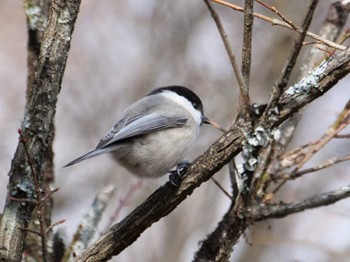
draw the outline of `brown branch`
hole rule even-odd
[[[106,229],[101,232],[105,233],[110,228],[117,219],[122,209],[126,206],[128,202],[135,192],[141,188],[142,188],[143,184],[143,180],[138,180],[130,186],[125,195],[119,199],[119,202],[116,208],[110,218],[105,228]]]
[[[274,218],[282,218],[295,213],[301,212],[306,210],[323,206],[329,205],[346,198],[350,197],[350,186],[344,186],[339,189],[308,198],[298,203],[282,203],[263,205],[251,207],[246,210],[245,214],[245,218],[254,221],[259,221]]]
[[[340,50],[345,50],[348,48],[345,46],[343,46],[319,36],[319,35],[315,34],[311,32],[306,32],[307,36],[312,38],[315,40],[319,41],[325,45]],[[276,25],[284,27],[290,29],[294,30],[293,29],[290,25],[282,21],[268,17],[258,13],[254,13],[253,15],[257,18],[270,23],[273,25]],[[212,0],[212,1],[230,8],[236,11],[243,12],[244,10],[243,8],[227,2],[220,0]]]
[[[230,43],[226,33],[224,29],[220,19],[217,13],[210,3],[211,0],[204,0],[213,19],[218,29],[220,35],[223,41],[225,48],[225,49],[230,60],[232,66],[239,85],[240,93],[241,95],[247,93],[247,88],[246,86],[243,78],[237,64],[235,55],[234,54]]]
[[[211,179],[216,186],[223,192],[225,196],[229,198],[231,201],[232,199],[232,197],[219,182],[213,177],[211,177]]]
[[[269,174],[278,174],[282,170],[294,166],[294,163],[298,163],[303,158],[304,150],[317,144],[318,143],[310,143],[305,146],[291,152],[284,156],[282,151],[279,156],[275,156],[273,161],[267,169],[267,173],[263,178],[266,184],[262,183],[263,194],[271,194],[271,192],[276,192],[286,181],[277,181],[269,177]],[[345,25],[350,9],[339,2],[331,4],[325,20],[320,30],[321,37],[328,39],[332,41],[336,41]],[[310,71],[316,66],[320,64],[320,62],[326,58],[325,53],[319,50],[322,45],[316,45],[310,50],[302,67],[302,76],[308,75]],[[294,130],[298,123],[298,119],[294,124]],[[300,112],[295,116],[300,119]]]
[[[281,180],[278,184],[273,191],[274,193],[278,190],[289,180],[298,178],[306,173],[316,171],[330,166],[325,165],[325,166],[314,167],[310,170],[298,171],[301,167],[329,142],[342,130],[349,125],[350,121],[350,99],[334,123],[332,124],[321,138],[317,140],[317,142],[310,143],[299,148],[295,149],[288,153],[279,157],[278,160],[280,164],[278,166],[279,169],[271,173],[274,174],[281,173],[282,169],[290,168],[293,166],[297,166],[288,174],[283,174],[274,176],[272,180],[281,179]],[[340,163],[343,160],[339,160]],[[307,150],[305,153],[304,149]]]
[[[344,156],[346,157],[334,158],[330,159],[327,161],[316,166],[302,170],[301,170],[297,172],[292,172],[292,173],[287,175],[287,179],[295,179],[300,177],[306,174],[318,171],[323,169],[328,168],[338,163],[339,163],[350,160],[350,156]]]
[[[37,174],[35,172],[34,168],[34,164],[30,155],[27,144],[27,141],[23,136],[22,130],[19,130],[18,132],[20,136],[20,141],[23,145],[27,160],[28,164],[30,168],[35,192],[37,201],[37,217],[39,222],[40,234],[37,234],[40,236],[41,242],[42,259],[43,261],[44,262],[48,261],[48,253],[46,241],[46,225],[44,220],[45,208],[45,201],[47,198],[46,196],[43,200],[42,195],[44,194],[44,190],[40,187]],[[36,232],[36,230],[32,230],[28,229],[28,231],[32,232]]]
[[[84,252],[80,257],[72,261],[104,261],[118,254],[137,239],[140,235],[143,232],[154,223],[171,212],[189,195],[204,182],[206,181],[241,151],[242,143],[245,138],[244,133],[250,132],[250,126],[243,122],[236,122],[227,133],[222,136],[202,155],[193,161],[186,172],[184,179],[179,187],[175,187],[169,182],[157,190],[145,201],[130,214],[119,223],[111,227],[106,234]],[[272,128],[277,126],[304,106],[325,93],[330,89],[342,78],[350,72],[350,50],[347,50],[329,60],[319,67],[312,71],[310,75],[314,75],[318,72],[323,71],[311,87],[312,91],[308,92],[293,93],[286,91],[279,102],[280,110],[281,114],[266,122],[257,123]],[[245,222],[235,220],[230,223],[239,226],[233,230],[241,233],[246,227],[240,225]],[[230,217],[236,217],[234,212]],[[166,198],[168,201],[161,201]]]
[[[240,199],[233,198],[236,200],[217,227],[207,238],[206,240],[201,242],[201,246],[196,255],[196,261],[227,261],[231,252],[233,246],[237,241],[238,237],[240,236],[247,226],[247,224],[243,222],[243,216],[237,215],[237,210],[244,209],[246,205]],[[278,132],[281,134],[276,136],[276,141],[273,141],[272,147],[268,145],[259,152],[259,160],[257,168],[254,173],[252,184],[249,190],[251,194],[250,199],[251,203],[263,203],[271,197],[269,183],[268,184],[269,174],[265,170],[274,168],[274,159],[284,152],[285,149],[293,135],[297,123],[300,117],[297,116],[290,119],[283,124],[283,127],[273,130],[274,134],[270,134],[272,138]],[[233,230],[227,230],[226,225],[241,226]],[[304,67],[308,70],[312,70],[313,66],[308,67]],[[343,26],[344,24],[339,23],[339,26]],[[277,140],[279,136],[281,140]]]
[[[49,159],[52,155],[50,147],[53,137],[52,130],[57,100],[57,96],[60,90],[75,21],[79,10],[80,0],[68,0],[60,3],[53,1],[50,10],[49,20],[44,34],[40,48],[40,53],[38,62],[35,68],[35,75],[27,102],[22,125],[23,136],[27,139],[28,148],[28,152],[31,157],[33,162],[34,170],[38,177],[39,185],[44,179],[44,173],[50,165]],[[0,257],[7,261],[20,261],[22,254],[26,232],[17,228],[27,228],[28,223],[31,219],[31,214],[35,206],[27,202],[12,201],[8,197],[6,203],[3,215],[0,222],[0,232],[7,232],[0,235]],[[13,160],[9,176],[8,196],[17,198],[32,199],[36,198],[35,190],[31,181],[31,173],[30,168],[26,159],[26,154],[22,143],[19,143]]]
[[[350,134],[338,134],[334,136],[334,138],[341,139],[349,139],[350,138]]]
[[[42,236],[41,232],[28,228],[17,227],[19,228],[17,229],[21,229],[20,230],[32,233],[40,237],[42,237]],[[46,260],[43,258],[42,258],[42,259]]]
[[[197,262],[206,261],[229,261],[230,256],[232,251],[232,247],[239,239],[248,226],[246,219],[238,212],[233,208],[233,203],[230,208],[230,211],[226,213],[214,231],[207,237],[206,241],[201,243],[201,248],[196,252],[195,257],[193,261]]]
[[[308,150],[305,154],[303,158],[298,164],[298,165],[293,172],[295,172],[298,170],[311,158],[322,148],[331,140],[342,130],[348,126],[350,122],[350,99],[345,106],[345,107],[333,125],[330,126],[327,131],[318,141],[318,143],[316,143],[308,148]]]
[[[295,25],[294,24],[291,20],[288,19],[282,14],[273,6],[272,7],[265,3],[259,0],[254,0],[257,2],[261,5],[275,13],[277,15],[287,24],[295,31],[299,31],[298,27]]]
[[[320,36],[333,42],[336,42],[344,28],[349,14],[350,10],[348,6],[338,1],[336,1],[330,5],[329,9],[326,16],[325,20],[320,31]],[[333,48],[325,47],[323,43],[321,42],[315,45],[306,57],[306,60],[303,67],[302,66],[303,75],[306,75],[308,71],[318,65],[321,61],[330,56],[334,53],[335,49]]]
[[[34,165],[32,159],[29,152],[26,139],[23,136],[23,134],[21,129],[19,129],[18,132],[20,136],[20,138],[19,140],[22,144],[24,148],[24,149],[28,164],[30,168],[32,178],[35,192],[36,194],[36,198],[39,199],[40,199],[41,195],[40,191],[40,187],[38,179],[36,172],[35,174]]]
[[[45,233],[47,234],[48,233],[55,227],[66,222],[66,221],[65,219],[61,219],[53,223],[47,228]]]
[[[274,84],[272,90],[266,111],[265,117],[269,117],[267,115],[274,111],[278,99],[284,90],[288,83],[293,69],[295,66],[298,57],[302,47],[303,47],[303,43],[306,36],[307,31],[311,22],[315,10],[319,0],[310,0],[310,2],[302,24],[301,29],[298,34],[294,41],[294,44],[285,66],[282,71],[280,79]]]
[[[250,75],[251,65],[252,57],[251,59],[252,51],[252,34],[254,18],[253,14],[253,10],[254,0],[245,0],[244,19],[244,32],[243,36],[242,57],[242,76],[245,83],[244,87],[241,91],[240,98],[240,109],[241,113],[245,112],[246,118],[249,122],[250,114],[250,104],[249,89]]]

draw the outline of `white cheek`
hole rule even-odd
[[[172,100],[185,108],[192,116],[196,124],[197,128],[197,133],[199,132],[199,128],[202,122],[202,115],[200,111],[195,109],[190,101],[189,101],[185,98],[171,91],[164,91],[160,94]]]

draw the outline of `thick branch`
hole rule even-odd
[[[167,215],[200,185],[207,180],[240,152],[242,145],[242,141],[245,139],[244,134],[249,132],[249,126],[242,123],[236,123],[228,132],[221,137],[201,156],[194,160],[188,169],[185,177],[181,184],[178,188],[173,187],[171,183],[167,183],[156,191],[144,202],[122,221],[114,226],[92,246],[85,251],[81,256],[73,261],[105,261],[113,256],[118,254],[137,239],[141,233],[162,217]],[[277,115],[274,119],[269,119],[269,122],[260,122],[262,126],[276,127],[283,121],[291,116],[305,105],[322,95],[330,89],[343,77],[350,72],[350,50],[341,53],[324,63],[321,68],[317,68],[311,72],[312,76],[321,71],[328,73],[322,75],[318,78],[319,82],[313,82],[311,87],[309,83],[304,87],[308,86],[313,91],[305,92],[290,92],[286,91],[279,102],[281,111],[281,115]]]
[[[348,50],[333,56],[324,62],[312,71],[306,76],[302,78],[300,82],[290,87],[283,93],[278,102],[278,106],[281,110],[279,116],[282,121],[288,117],[290,110],[295,107],[301,107],[305,105],[310,102],[310,99],[313,100],[321,95],[331,87],[333,86],[349,72],[350,66],[350,51]]]
[[[195,255],[194,262],[209,261],[229,261],[230,256],[232,252],[232,246],[238,241],[240,237],[246,229],[248,225],[245,219],[232,207],[229,212],[225,214],[225,215],[218,225],[214,232],[210,234],[206,240],[202,244],[200,249]]]
[[[22,126],[23,137],[27,140],[28,150],[32,160],[35,173],[38,175],[38,182],[42,184],[45,162],[49,153],[49,145],[51,137],[51,127],[54,120],[57,98],[60,89],[69,49],[70,43],[75,21],[79,10],[80,0],[68,0],[57,4],[54,0],[50,9],[48,25],[44,34],[40,51],[39,61],[35,71],[35,77],[33,83],[33,89],[27,102],[26,109]],[[21,261],[24,239],[26,232],[18,228],[26,228],[31,218],[31,213],[34,207],[30,201],[18,202],[8,198],[0,224],[0,258],[9,261]],[[28,199],[37,199],[33,185],[31,170],[29,167],[23,144],[19,143],[13,160],[9,176],[10,180],[8,188],[8,197]]]

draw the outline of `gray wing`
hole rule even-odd
[[[95,150],[100,149],[118,141],[136,136],[147,134],[154,131],[170,128],[179,127],[183,126],[187,122],[188,118],[185,116],[168,116],[157,113],[153,113],[141,116],[137,116],[131,119],[126,119],[124,118],[117,123],[100,141]]]
[[[176,116],[168,116],[157,113],[152,113],[147,115],[138,115],[131,118],[125,117],[118,122],[100,141],[95,149],[63,166],[65,167],[70,166],[74,164],[78,163],[86,159],[100,155],[109,152],[113,149],[108,146],[113,143],[129,138],[136,136],[146,134],[155,131],[169,128],[180,127],[186,123],[188,119],[185,115],[174,117]]]

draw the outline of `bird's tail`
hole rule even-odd
[[[106,153],[106,151],[100,149],[96,149],[94,150],[93,150],[74,160],[65,165],[64,167],[67,167],[75,164],[87,159],[97,156],[101,154]]]

